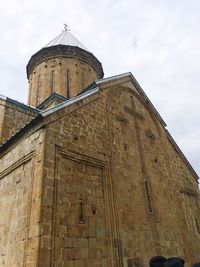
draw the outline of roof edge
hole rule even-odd
[[[65,29],[58,35],[45,45],[44,47],[49,47],[57,45],[66,45],[75,46],[80,48],[86,51],[90,52],[88,48],[84,45],[72,34],[70,30],[66,29]]]
[[[47,102],[48,104],[48,100],[49,101],[55,97],[63,100],[64,101],[68,100],[67,99],[67,98],[55,92],[54,92],[41,103],[37,106],[37,109],[41,109]]]
[[[0,99],[4,100],[9,103],[13,104],[19,107],[33,112],[38,113],[40,112],[40,110],[36,108],[29,105],[27,105],[23,103],[16,100],[10,98],[3,95],[0,95]]]
[[[40,114],[44,117],[45,117],[63,108],[67,106],[69,106],[89,96],[94,94],[99,91],[99,87],[95,87],[95,88],[82,94],[80,94],[74,97],[69,99],[64,102],[57,105],[56,106],[41,112]]]
[[[186,157],[179,147],[174,139],[167,129],[165,129],[166,134],[168,139],[171,143],[176,151],[185,163],[189,169],[189,170],[195,178],[196,182],[197,181],[199,180],[199,176],[198,175],[191,165]]]
[[[6,96],[2,95],[0,95],[0,99],[6,100],[8,98]]]
[[[34,126],[38,123],[42,121],[45,117],[63,108],[71,105],[89,96],[94,94],[99,91],[99,88],[97,87],[91,91],[85,93],[81,95],[79,95],[64,102],[59,104],[55,107],[53,107],[44,111],[39,111],[40,113],[30,121],[23,127],[16,131],[11,137],[1,144],[0,145],[0,154],[5,150],[13,143],[19,138],[25,134],[28,129]]]
[[[17,106],[27,110],[32,111],[36,113],[39,113],[40,111],[40,110],[36,108],[25,104],[17,101],[18,100],[14,100],[12,99],[7,97],[6,100],[8,102],[12,104],[18,105]]]
[[[39,114],[30,121],[23,127],[21,128],[17,131],[8,139],[0,145],[0,154],[4,151],[13,143],[18,139],[25,134],[27,130],[43,120],[43,116],[42,116]],[[1,155],[0,157],[1,159]]]

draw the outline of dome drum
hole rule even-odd
[[[47,60],[60,57],[65,58],[70,58],[77,59],[79,60],[87,63],[96,71],[97,75],[97,79],[99,79],[103,78],[104,72],[103,74],[103,69],[101,64],[98,60],[93,54],[78,47],[73,46],[59,45],[55,45],[57,46],[45,47],[33,55],[27,65],[27,77],[29,80],[29,77],[32,72],[35,68],[35,67],[46,60]]]

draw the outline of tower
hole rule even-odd
[[[27,77],[29,81],[29,95],[28,104],[35,107],[39,105],[52,94],[56,93],[67,98],[68,99],[80,93],[85,88],[97,79],[103,78],[103,72],[102,65],[94,55],[72,35],[65,25],[65,28],[60,35],[59,35],[51,41],[43,48],[33,55],[27,65]]]

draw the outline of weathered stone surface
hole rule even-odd
[[[11,149],[4,157],[0,159],[0,223],[0,266],[36,266],[39,242],[40,230],[40,215],[42,164],[43,141],[44,139],[42,131],[34,133],[28,138],[22,141],[18,146]]]
[[[157,254],[162,254],[168,257],[175,255],[181,256],[189,263],[199,260],[199,235],[198,231],[199,217],[199,194],[197,182],[185,163],[178,154],[167,137],[163,127],[145,103],[131,89],[119,87],[105,89],[97,96],[93,96],[54,114],[48,118],[45,164],[47,170],[44,182],[43,207],[48,206],[50,195],[45,188],[47,184],[54,192],[54,196],[51,202],[54,220],[48,222],[53,228],[52,242],[53,256],[50,261],[57,264],[66,263],[87,266],[116,266],[147,265],[150,257]],[[183,191],[189,188],[192,195],[190,202],[184,203],[182,200]],[[190,225],[187,225],[187,217],[190,218]]]
[[[10,100],[5,100],[0,98],[0,143],[2,143],[11,137],[11,135],[15,134],[17,130],[18,130],[31,120],[33,118],[36,116],[36,112],[30,109],[26,109],[22,106],[26,106],[24,105],[20,106],[20,103],[15,102],[17,103],[15,104],[8,101]]]

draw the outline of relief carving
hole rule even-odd
[[[154,143],[156,138],[152,131],[150,130],[152,129],[147,129],[145,132],[146,137],[149,138],[150,143],[153,144]]]

